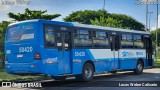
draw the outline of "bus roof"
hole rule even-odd
[[[77,23],[73,23],[74,26],[77,27],[82,27],[91,28],[100,29],[114,31],[124,32],[137,33],[146,34],[150,34],[150,32],[148,31],[142,31],[134,30],[124,29],[118,28],[106,27],[93,25],[81,24]]]
[[[29,22],[38,22],[40,20],[38,19],[34,19],[32,20],[28,20],[16,22],[10,24],[7,26],[12,26],[18,24]]]
[[[133,30],[125,29],[117,28],[107,27],[92,25],[83,24],[72,22],[68,22],[54,21],[50,20],[38,19],[35,19],[31,20],[27,20],[14,23],[8,25],[10,26],[22,23],[29,22],[39,22],[37,21],[47,22],[59,24],[64,24],[69,26],[78,27],[90,28],[95,29],[100,29],[113,31],[126,32],[134,33],[145,34],[150,34],[150,32],[148,31],[143,31]]]

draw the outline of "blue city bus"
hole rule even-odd
[[[93,79],[94,74],[106,72],[116,73],[117,71],[130,70],[135,72],[135,74],[141,74],[144,68],[151,67],[154,65],[153,57],[152,42],[150,32],[146,31],[128,30],[115,28],[105,27],[75,23],[63,22],[47,20],[35,19],[37,20],[29,20],[18,22],[11,24],[7,27],[5,42],[5,64],[6,72],[12,74],[17,74],[21,75],[28,74],[40,74],[51,75],[53,78],[63,80],[68,76],[75,76],[77,80],[90,81]]]

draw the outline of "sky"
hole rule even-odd
[[[47,10],[47,14],[60,14],[63,15],[53,20],[58,21],[63,21],[63,18],[72,13],[73,12],[81,10],[98,10],[103,8],[104,0],[4,0],[0,0],[0,22],[6,20],[8,21],[11,20],[7,15],[9,12],[18,13],[23,13],[25,8],[28,8],[32,10]],[[137,0],[105,0],[105,11],[106,9],[109,13],[124,14],[131,16],[135,19],[144,24],[145,26],[146,20],[146,5],[139,4],[138,5]],[[151,14],[150,25],[152,30],[154,30],[156,25],[156,5],[149,5],[149,12],[154,12]],[[159,23],[160,21],[160,13],[159,15]],[[146,0],[141,0],[144,1]],[[160,6],[159,9],[160,11]],[[159,27],[160,29],[160,24]],[[7,3],[5,2],[7,1]]]

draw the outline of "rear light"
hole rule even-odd
[[[34,53],[34,60],[40,60],[41,58],[40,54],[38,53]]]
[[[5,56],[5,61],[7,61],[7,56]]]

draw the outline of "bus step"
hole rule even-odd
[[[110,71],[121,71],[121,69],[113,69]]]
[[[60,76],[73,76],[73,74],[60,74],[62,75],[57,75]]]

